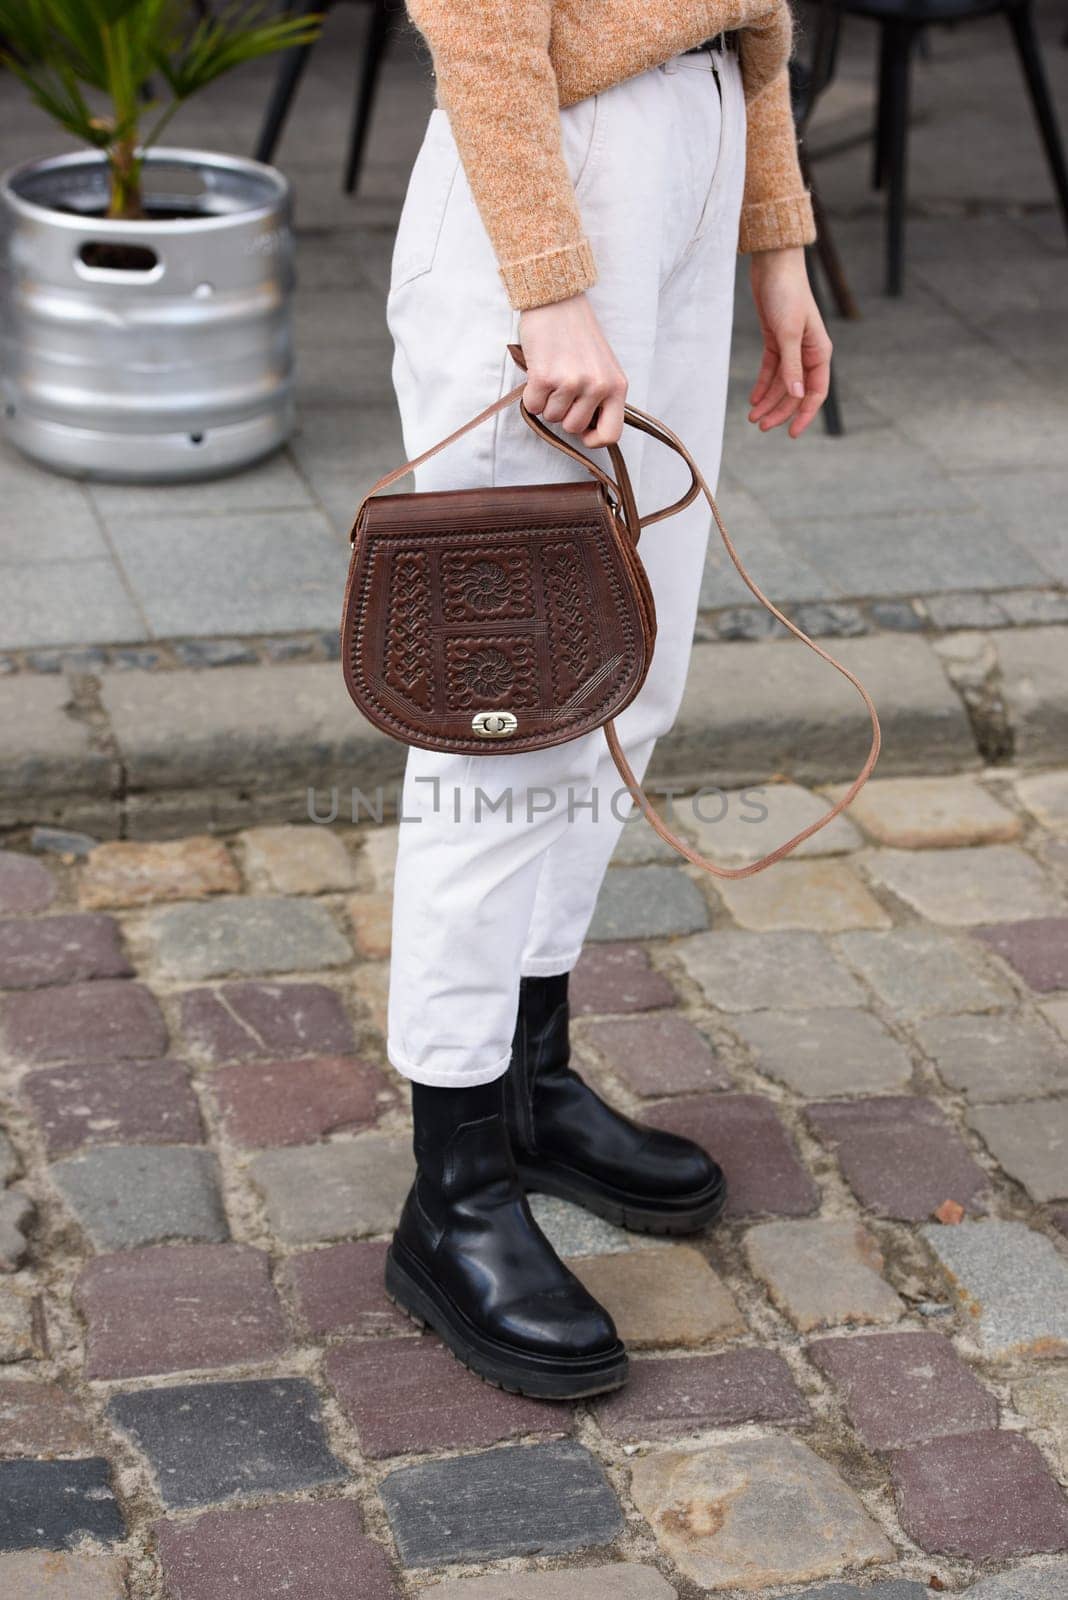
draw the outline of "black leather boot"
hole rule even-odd
[[[519,1175],[526,1189],[551,1194],[577,1203],[621,1226],[660,1235],[697,1231],[719,1217],[727,1200],[724,1172],[701,1146],[680,1136],[642,1125],[607,1105],[570,1066],[568,975],[521,978],[519,1008],[511,1062],[505,1081],[508,1126]]]
[[[411,1085],[417,1177],[407,1198],[387,1256],[385,1275],[387,1293],[416,1320],[433,1328],[457,1357],[479,1375],[507,1390],[542,1398],[575,1398],[620,1387],[627,1376],[628,1359],[610,1315],[567,1268],[533,1218],[517,1173],[503,1113],[503,1083],[501,1077],[486,1085],[453,1089]]]

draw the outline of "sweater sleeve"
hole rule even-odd
[[[435,72],[438,102],[446,111],[471,192],[494,249],[509,302],[517,310],[567,298],[598,280],[592,247],[585,236],[574,188],[563,152],[557,82],[550,58],[551,0],[408,0],[409,15],[428,43]]]
[[[747,26],[742,36],[741,59],[747,106],[747,140],[745,180],[738,249],[751,252],[812,243],[817,235],[810,196],[805,187],[798,157],[796,132],[791,107],[787,64],[792,46],[792,16],[788,4],[781,4],[762,24]]]

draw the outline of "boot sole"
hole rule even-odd
[[[395,1240],[386,1255],[385,1282],[387,1296],[418,1325],[432,1328],[461,1363],[485,1381],[509,1392],[540,1399],[579,1399],[619,1388],[626,1382],[629,1360],[623,1345],[592,1358],[559,1358],[539,1357],[500,1343],[479,1332],[448,1298],[409,1252],[405,1251],[403,1263]]]
[[[632,1231],[662,1235],[688,1234],[699,1231],[718,1219],[726,1206],[727,1190],[725,1182],[720,1182],[713,1191],[690,1197],[684,1205],[664,1206],[638,1202],[611,1189],[600,1185],[573,1170],[550,1165],[536,1167],[525,1165],[517,1159],[520,1181],[526,1191],[542,1193],[577,1204],[612,1223]]]

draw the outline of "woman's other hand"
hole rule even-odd
[[[828,394],[832,345],[810,288],[802,247],[754,252],[751,257],[751,286],[764,340],[764,354],[759,373],[750,395],[749,420],[765,431],[789,420],[788,434],[797,439],[817,414]]]
[[[522,400],[529,411],[575,435],[589,448],[618,442],[622,432],[627,381],[603,333],[585,292],[521,312],[519,339],[527,365],[527,381]]]

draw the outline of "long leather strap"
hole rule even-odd
[[[749,865],[730,869],[711,862],[669,827],[647,796],[625,756],[613,720],[606,721],[603,729],[611,756],[629,792],[657,834],[694,865],[716,877],[734,880],[751,876],[786,856],[844,811],[870,776],[880,752],[881,730],[874,701],[857,676],[809,636],[768,599],[748,573],[726,529],[709,486],[683,442],[666,424],[628,402],[624,408],[624,422],[650,435],[677,452],[691,471],[691,483],[684,495],[670,505],[641,519],[638,515],[625,462],[617,444],[607,446],[618,476],[614,480],[586,455],[557,436],[521,402],[525,381],[508,392],[427,450],[381,477],[365,497],[365,501],[500,411],[519,400],[521,414],[534,431],[582,465],[607,488],[636,544],[643,527],[687,507],[700,492],[705,495],[727,553],[742,579],[759,602],[794,635],[855,686],[869,714],[872,730],[869,752],[860,772],[837,802],[821,816],[773,850]],[[525,372],[526,365],[520,345],[509,343],[507,348],[515,363]],[[359,512],[349,538],[355,541]]]

